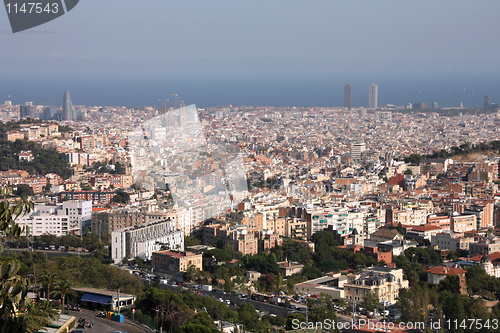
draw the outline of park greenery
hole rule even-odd
[[[0,160],[0,171],[14,170],[24,170],[33,175],[39,175],[44,176],[49,173],[54,173],[65,179],[69,178],[72,173],[67,161],[64,158],[63,154],[58,153],[56,149],[52,148],[42,148],[42,146],[34,142],[24,140],[8,141],[0,137],[0,156],[3,156]],[[23,151],[30,151],[34,157],[33,161],[22,160],[20,161],[18,155]]]
[[[421,160],[431,158],[449,158],[460,155],[465,155],[476,152],[482,152],[493,151],[500,154],[500,140],[496,140],[486,143],[482,142],[473,145],[467,142],[462,144],[459,146],[452,146],[449,150],[443,149],[434,153],[425,155],[417,154],[412,154],[404,159],[405,162],[411,164],[418,165]]]
[[[130,194],[120,189],[118,189],[112,200],[116,203],[126,204],[126,203],[130,202]]]
[[[92,164],[89,168],[90,171],[92,171],[97,174],[103,174],[105,173],[121,175],[119,174],[125,174],[125,167],[121,163],[117,161],[114,165],[114,169],[112,168],[108,168],[108,164],[104,161],[97,161]]]

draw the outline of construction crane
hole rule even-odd
[[[176,93],[172,94],[170,94],[168,95],[174,96],[174,99],[175,109],[179,108],[178,107],[178,101],[180,101],[180,98],[178,94]]]
[[[167,103],[169,100],[167,99],[165,100],[157,100],[161,102],[162,102],[161,107],[161,114],[163,114],[167,113]]]

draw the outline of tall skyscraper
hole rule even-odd
[[[21,105],[20,108],[20,117],[23,118],[36,118],[36,106],[31,105],[33,104],[28,104],[28,101],[25,106]]]
[[[372,83],[369,87],[369,108],[373,109],[378,107],[378,86],[374,83]]]
[[[45,108],[43,112],[43,120],[54,120],[56,116],[57,112],[57,108],[54,106],[49,106]]]
[[[490,108],[490,99],[489,95],[485,95],[484,97],[484,101],[483,106],[484,110],[489,110]]]
[[[63,120],[73,120],[73,111],[71,97],[69,91],[65,91],[64,93],[63,102]]]
[[[351,84],[346,84],[344,90],[344,106],[349,109],[353,108],[352,107],[352,88]]]

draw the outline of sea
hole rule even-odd
[[[152,77],[123,75],[118,77],[114,76],[106,76],[81,79],[76,78],[20,80],[15,79],[0,81],[0,104],[4,100],[10,100],[15,104],[23,104],[28,100],[37,105],[49,105],[62,106],[63,93],[66,89],[70,91],[74,105],[99,106],[124,106],[128,107],[161,106],[160,100],[169,99],[168,106],[175,106],[173,94],[177,94],[186,105],[194,104],[198,107],[227,106],[301,106],[340,107],[344,105],[344,87],[346,83],[352,84],[353,107],[364,107],[368,106],[368,87],[372,82],[378,85],[378,97],[379,105],[405,105],[426,102],[430,108],[435,101],[440,108],[466,107],[482,107],[485,94],[489,94],[491,103],[500,103],[500,77],[409,77],[363,77],[307,76],[295,77],[291,75],[284,77],[277,76],[225,77]]]

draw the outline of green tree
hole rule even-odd
[[[51,320],[57,316],[52,312],[44,311],[44,305],[40,306],[31,302],[27,295],[29,288],[29,279],[18,274],[21,268],[21,264],[19,260],[7,259],[0,259],[0,332],[33,332],[33,325],[37,326],[41,325],[41,321],[46,322]],[[4,240],[19,239],[22,233],[29,234],[29,229],[20,227],[14,222],[18,217],[23,216],[28,213],[33,209],[33,203],[22,200],[12,207],[7,200],[3,200],[0,204],[0,234]],[[9,189],[4,187],[0,189],[0,196],[6,197],[9,193]],[[0,251],[2,250],[1,241],[0,243]]]
[[[57,273],[55,273],[50,271],[48,272],[47,272],[41,277],[42,283],[47,289],[46,297],[49,301],[50,299],[50,290],[51,286],[55,283],[57,277]]]
[[[67,280],[60,280],[55,283],[55,289],[53,293],[56,297],[59,296],[61,297],[61,311],[64,312],[64,308],[66,297],[71,290],[71,283]]]
[[[219,331],[213,321],[210,317],[207,312],[202,312],[190,317],[187,324],[183,325],[179,328],[179,332],[184,333],[215,333]]]
[[[286,326],[285,325],[286,330],[294,330],[299,328],[300,323],[304,322],[306,321],[306,317],[305,319],[304,315],[297,313],[292,313],[287,317]]]
[[[308,306],[310,307],[309,318],[308,318],[310,322],[322,322],[327,319],[331,319],[331,320],[336,322],[337,318],[333,302],[332,301],[332,297],[329,295],[322,294],[316,299],[315,303],[311,298],[311,302],[308,302]]]
[[[21,184],[22,185],[17,185],[17,188],[15,192],[14,193],[15,195],[20,197],[22,198],[26,198],[33,195],[34,193],[31,187]]]
[[[189,265],[183,275],[184,279],[191,282],[195,280],[198,275],[199,271],[196,267],[195,265]]]
[[[375,292],[369,291],[364,297],[360,305],[370,311],[374,311],[377,310],[378,306],[380,302],[378,294]]]
[[[117,174],[125,174],[125,169],[123,165],[119,162],[116,162],[115,165],[115,169],[114,173]]]
[[[92,191],[92,186],[91,188],[90,184],[82,184],[80,187],[82,191]]]
[[[20,318],[25,322],[23,331],[17,331],[20,332],[37,332],[59,318],[59,314],[56,307],[56,304],[48,300],[36,300],[38,301],[29,300],[21,311]]]
[[[126,192],[120,189],[119,188],[116,192],[115,196],[113,198],[113,202],[118,203],[126,204],[126,203],[130,202],[130,195]]]
[[[259,320],[259,316],[255,310],[254,306],[250,302],[246,302],[239,305],[237,310],[238,314],[238,319],[244,326],[246,330],[253,332],[260,331],[262,328],[262,324]]]

